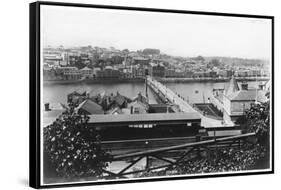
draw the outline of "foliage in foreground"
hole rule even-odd
[[[267,148],[269,148],[270,136],[270,103],[268,102],[264,102],[266,103],[254,104],[252,105],[250,109],[246,111],[246,123],[245,121],[244,127],[246,132],[255,132],[257,136],[258,144]]]
[[[135,177],[142,177],[161,176],[172,175],[187,174],[210,173],[220,172],[237,171],[256,169],[261,166],[258,166],[260,160],[265,159],[267,163],[264,165],[268,166],[269,158],[269,147],[270,123],[269,102],[264,102],[266,103],[253,104],[250,109],[246,111],[246,115],[243,120],[243,126],[244,132],[256,132],[256,141],[250,140],[252,143],[246,142],[239,148],[225,148],[207,152],[207,156],[203,157],[197,157],[189,159],[184,161],[178,165],[161,171],[152,171],[140,173],[135,175]]]
[[[74,112],[74,107],[70,108],[58,119],[52,124],[44,129],[44,151],[49,157],[55,167],[56,171],[60,176],[69,177],[87,177],[89,176],[102,177],[103,169],[108,166],[106,161],[110,158],[109,154],[102,150],[100,146],[100,140],[97,131],[87,126],[89,118],[85,115],[80,115]],[[256,167],[258,161],[264,158],[268,161],[269,155],[269,143],[270,125],[269,102],[256,104],[246,111],[246,116],[243,123],[244,132],[256,132],[256,141],[252,141],[253,144],[249,143],[245,143],[239,148],[225,148],[207,152],[206,156],[202,157],[197,157],[188,159],[176,166],[160,171],[145,172],[135,175],[135,177],[165,176],[170,175],[188,174],[209,173],[248,170]]]
[[[134,177],[141,177],[164,176],[171,175],[194,174],[207,173],[226,172],[241,171],[245,170],[249,170],[256,167],[257,161],[261,159],[266,157],[266,155],[264,147],[258,145],[254,147],[243,148],[241,149],[229,148],[219,149],[215,151],[209,152],[207,157],[203,157],[197,158],[199,157],[188,159],[180,163],[176,166],[171,167],[161,171],[153,171],[143,172],[135,175]]]
[[[45,156],[50,160],[58,175],[64,177],[84,177],[93,176],[98,177],[102,175],[102,170],[109,164],[104,160],[108,160],[109,154],[101,149],[100,142],[100,138],[96,130],[92,128],[87,125],[89,117],[85,115],[81,115],[77,114],[74,110],[74,106],[70,105],[70,109],[66,111],[52,124],[44,128],[44,152]]]

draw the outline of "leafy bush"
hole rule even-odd
[[[260,145],[268,147],[269,145],[269,140],[270,134],[269,136],[270,130],[270,103],[268,102],[264,102],[266,103],[254,104],[252,105],[250,109],[246,111],[246,124],[245,122],[246,127],[249,132],[254,132],[257,134],[257,138],[258,142]]]
[[[99,177],[103,174],[102,170],[109,164],[105,161],[109,159],[109,154],[101,149],[100,141],[100,137],[96,130],[92,128],[87,125],[89,117],[85,115],[81,115],[77,114],[74,110],[74,106],[70,105],[70,109],[66,111],[52,124],[44,128],[44,153],[48,156],[56,171],[59,176],[68,177],[85,177],[92,176]]]
[[[208,173],[223,172],[235,171],[248,170],[252,168],[255,164],[257,160],[264,157],[264,154],[259,154],[263,151],[263,147],[255,146],[254,148],[244,149],[238,149],[230,148],[220,149],[211,153],[212,155],[207,158],[189,160],[180,164],[177,168],[178,172],[182,174]]]

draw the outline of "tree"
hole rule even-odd
[[[269,140],[270,134],[269,136],[270,130],[270,102],[268,101],[263,103],[253,104],[252,105],[249,110],[246,111],[245,117],[246,121],[244,129],[248,132],[255,132],[257,136],[257,140],[260,145],[269,148]]]
[[[144,54],[149,55],[157,54],[156,55],[160,54],[160,50],[158,49],[148,48],[146,48],[142,51],[140,51]]]
[[[126,54],[128,54],[130,52],[129,49],[123,49],[122,52]]]
[[[204,62],[205,60],[206,59],[202,56],[200,55],[191,59],[194,59],[192,60],[200,61]]]
[[[110,155],[105,151],[101,149],[100,140],[100,136],[96,130],[88,126],[89,117],[85,115],[80,115],[74,111],[74,106],[70,104],[70,108],[66,111],[53,123],[45,128],[44,129],[44,157],[49,158],[52,165],[55,169],[58,176],[67,177],[87,177],[91,176],[96,177],[102,177],[103,169],[108,166],[108,162]]]
[[[220,61],[217,59],[213,59],[207,64],[207,68],[211,68],[220,66]]]

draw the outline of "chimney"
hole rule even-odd
[[[265,86],[263,83],[260,83],[258,86],[259,91],[260,90],[264,90]]]
[[[133,106],[131,106],[130,109],[130,113],[133,114]]]
[[[49,103],[45,103],[44,105],[45,107],[45,111],[50,111],[51,110],[49,106]]]
[[[244,81],[241,85],[241,89],[244,90],[248,90],[248,84],[245,82]]]
[[[142,95],[140,91],[138,94],[137,101],[142,102]]]

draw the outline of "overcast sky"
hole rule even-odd
[[[251,58],[258,58],[269,59],[271,56],[271,21],[267,19],[244,18],[216,16],[196,15],[169,13],[162,13],[135,11],[119,10],[112,10],[88,8],[53,6],[41,5],[41,30],[43,46],[49,45],[54,46],[62,45],[67,47],[70,46],[84,46],[89,45],[103,47],[108,47],[112,46],[118,49],[124,49],[135,50],[147,48],[158,48],[164,53],[172,55],[185,56],[195,56],[199,55],[208,56],[225,56]]]

